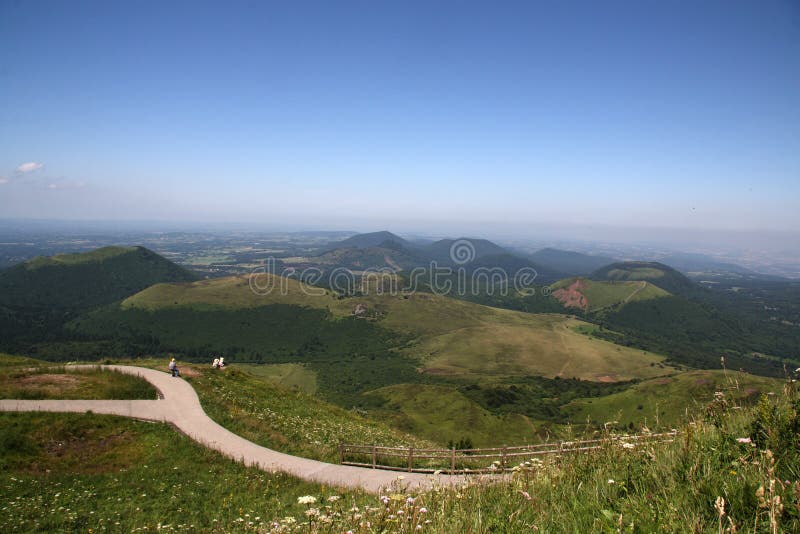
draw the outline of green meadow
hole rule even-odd
[[[415,435],[427,437],[442,447],[449,443],[467,439],[476,447],[487,447],[538,442],[537,425],[523,414],[494,414],[453,387],[428,385],[402,384],[386,387],[367,393],[368,397],[380,398],[382,409],[374,412],[376,416],[383,414],[395,426]]]
[[[698,532],[702,533],[741,532],[771,533],[800,531],[800,403],[794,383],[786,383],[774,396],[762,396],[754,406],[742,406],[724,393],[698,410],[673,443],[626,447],[609,434],[600,434],[604,445],[596,451],[521,463],[507,479],[494,483],[478,480],[453,487],[438,486],[423,492],[405,487],[401,477],[381,496],[304,482],[292,477],[248,468],[205,449],[168,426],[107,416],[66,414],[0,414],[0,529],[4,532],[95,532],[99,531],[238,532],[372,533],[429,532]],[[314,425],[310,419],[297,419],[295,425]]]
[[[263,378],[273,384],[279,384],[284,387],[298,390],[310,395],[316,394],[318,388],[317,379],[317,373],[304,364],[288,363],[286,364],[237,364],[237,368],[242,370],[250,374]]]
[[[71,369],[67,367],[54,365],[34,359],[0,354],[0,399],[82,399],[86,400],[105,399],[157,399],[156,389],[146,381],[138,377],[100,369]]]
[[[580,335],[572,327],[581,322],[561,314],[535,314],[499,309],[432,294],[379,294],[342,298],[325,289],[307,286],[294,280],[264,275],[261,286],[273,285],[274,290],[265,296],[253,293],[246,277],[235,277],[180,284],[157,284],[125,300],[121,305],[103,309],[76,320],[68,325],[77,333],[94,337],[110,331],[122,338],[137,340],[154,348],[183,352],[189,356],[218,350],[239,360],[269,363],[299,363],[320,360],[319,351],[327,352],[325,359],[347,360],[360,354],[395,361],[395,367],[419,368],[423,374],[461,377],[520,376],[574,377],[595,381],[617,381],[658,376],[670,372],[654,365],[663,362],[663,356]],[[359,304],[366,307],[370,319],[355,318],[352,313]],[[361,348],[348,342],[357,334]]]
[[[714,399],[715,393],[721,392],[741,405],[753,404],[762,394],[779,393],[784,385],[782,380],[733,371],[713,370],[696,370],[640,382],[623,391],[605,396],[589,399],[577,399],[562,407],[567,419],[575,423],[584,423],[588,420],[596,426],[615,420],[615,425],[638,424],[643,421],[653,429],[669,429],[687,420]]]

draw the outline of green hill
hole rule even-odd
[[[424,255],[427,259],[435,261],[442,265],[454,265],[454,260],[458,260],[462,257],[453,258],[451,252],[454,244],[461,250],[457,243],[463,242],[466,246],[465,251],[469,248],[468,259],[470,261],[479,259],[485,256],[508,254],[508,251],[502,247],[486,239],[462,238],[456,239],[443,239],[430,244],[420,249],[420,253]]]
[[[0,272],[0,305],[12,308],[33,308],[86,310],[122,299],[158,282],[183,282],[196,280],[197,276],[144,247],[105,247],[84,253],[66,254],[49,257],[38,257]]]
[[[416,256],[399,246],[393,246],[394,242],[386,242],[382,246],[338,248],[311,258],[315,264],[321,267],[332,268],[343,267],[357,272],[366,269],[390,269],[396,271],[411,268],[422,263]]]
[[[297,281],[274,277],[276,290],[265,296],[253,294],[245,278],[206,280],[189,284],[160,284],[128,298],[119,306],[83,318],[73,323],[75,330],[88,334],[113,330],[121,335],[154,336],[166,347],[232,351],[237,356],[259,354],[264,362],[279,363],[311,357],[296,354],[304,351],[316,353],[310,346],[333,344],[349,351],[366,352],[357,346],[378,348],[371,340],[384,346],[382,360],[400,357],[424,374],[471,377],[531,375],[577,377],[589,380],[609,381],[656,376],[665,373],[650,364],[661,362],[661,357],[588,337],[576,332],[575,326],[584,323],[559,314],[533,314],[494,308],[438,295],[424,293],[337,298],[332,292],[305,286]],[[339,339],[338,332],[363,335],[360,339]],[[371,320],[352,315],[359,304]],[[320,344],[318,336],[324,336],[327,341]]]
[[[550,286],[552,296],[560,301],[564,306],[576,308],[589,312],[594,312],[634,302],[669,296],[668,292],[647,281],[623,281],[607,282],[581,278],[570,278],[558,282]]]
[[[728,402],[753,403],[764,393],[780,393],[785,381],[738,372],[725,372],[721,370],[699,370],[653,379],[636,384],[624,391],[601,397],[574,400],[562,409],[573,423],[585,423],[588,419],[599,426],[610,421],[617,421],[616,425],[623,426],[645,419],[653,429],[658,421],[661,429],[679,425],[693,414],[701,413],[706,405],[713,401],[716,392],[724,393]]]
[[[10,351],[28,352],[32,344],[38,344],[62,338],[62,325],[80,313],[120,300],[158,282],[183,282],[196,280],[196,275],[143,247],[106,247],[85,253],[38,257],[0,272],[0,347]]]
[[[697,287],[691,280],[673,268],[658,262],[649,262],[629,261],[610,264],[595,271],[591,274],[590,278],[599,281],[647,281],[671,293],[679,295],[685,295],[693,293]]]
[[[408,249],[414,247],[410,242],[389,231],[378,231],[369,233],[357,234],[341,241],[331,243],[325,247],[326,251],[344,248],[366,248],[387,246],[391,248],[400,247]]]
[[[497,415],[493,414],[452,387],[431,385],[399,384],[368,392],[367,396],[383,400],[383,409],[378,411],[386,420],[393,421],[394,426],[418,436],[425,437],[444,446],[449,442],[468,438],[475,447],[488,447],[500,445],[504,443],[525,443],[538,441],[537,428],[527,417],[517,414],[509,414]]]

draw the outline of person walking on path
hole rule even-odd
[[[173,377],[180,377],[180,374],[175,358],[172,358],[170,362],[168,367]]]

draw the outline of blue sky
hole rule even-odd
[[[644,227],[796,230],[800,225],[800,9],[797,1],[685,1],[468,3],[464,2],[16,2],[0,0],[0,216],[90,219],[145,219],[258,222],[363,229],[465,222],[534,228],[539,224],[601,224]]]

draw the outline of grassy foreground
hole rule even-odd
[[[303,514],[296,496],[308,493],[322,494],[322,488],[284,475],[272,475],[242,466],[206,450],[166,425],[132,421],[109,416],[63,414],[0,414],[0,532],[67,532],[167,530],[220,532],[267,529],[268,518]]]
[[[108,399],[157,399],[156,390],[146,381],[138,377],[100,369],[70,369],[50,366],[33,368],[18,365],[0,368],[0,399],[83,399],[87,400]]]
[[[41,414],[0,414],[0,529],[4,532],[60,531],[133,531],[156,530],[226,532],[458,532],[800,532],[800,403],[795,383],[788,383],[780,393],[762,397],[755,407],[740,408],[723,393],[699,412],[697,420],[683,427],[679,439],[670,444],[629,447],[610,437],[603,448],[592,453],[521,464],[508,483],[487,484],[477,483],[419,493],[398,486],[380,497],[336,490],[246,468],[203,449],[166,426],[104,416]]]
[[[65,366],[57,366],[35,359],[0,353],[0,399],[82,399],[87,400],[110,399],[157,399],[156,389],[144,379],[135,376],[98,369],[70,369]]]

